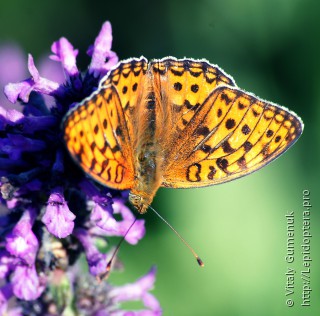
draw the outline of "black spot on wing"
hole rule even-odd
[[[209,145],[203,144],[205,145],[202,145],[200,149],[205,153],[210,153],[212,149]]]
[[[269,129],[266,133],[266,135],[269,139],[274,133],[273,131]]]
[[[242,169],[246,169],[247,168],[246,164],[246,160],[244,156],[242,156],[242,158],[241,156],[237,162],[238,166]]]
[[[90,146],[91,150],[93,151],[95,149],[96,145],[95,141],[94,143],[93,141]]]
[[[254,116],[257,117],[259,116],[259,114],[256,110],[255,112],[255,109],[251,108],[253,109],[251,109]]]
[[[277,135],[279,136],[276,136],[275,141],[277,143],[280,141],[281,137],[282,136]]]
[[[238,108],[241,110],[245,108],[246,107],[243,103],[239,102],[238,103]]]
[[[180,91],[182,88],[182,84],[179,82],[175,82],[173,87],[175,87],[173,88],[177,91]]]
[[[112,153],[116,153],[114,152],[120,151],[120,147],[118,144],[116,145],[112,148],[110,146],[110,148],[112,152]]]
[[[201,164],[197,163],[194,163],[187,168],[186,177],[189,182],[197,182],[201,181],[200,172],[201,174]],[[195,178],[194,180],[192,177],[192,175]]]
[[[232,129],[236,124],[234,119],[229,118],[226,122],[226,123],[225,125],[227,129]]]
[[[137,90],[138,84],[136,83],[134,83],[132,87],[132,91],[136,92],[135,91]]]
[[[184,72],[184,70],[178,71],[178,70],[171,68],[173,69],[170,69],[172,73],[176,76],[182,76]]]
[[[209,166],[210,171],[207,177],[208,177],[209,180],[213,180],[215,174],[217,170],[212,166]]]
[[[199,89],[199,85],[198,84],[195,84],[191,85],[191,90],[193,93],[197,93]]]
[[[189,72],[191,75],[191,76],[195,77],[199,77],[201,73],[202,72],[195,72],[190,70]]]
[[[227,94],[223,93],[220,95],[221,102],[222,100],[225,104],[226,102],[226,105],[229,105],[232,101],[228,96]]]
[[[253,145],[248,141],[247,141],[243,144],[245,151],[246,152],[247,152],[252,149]]]
[[[234,151],[234,150],[229,143],[227,139],[226,142],[225,140],[222,144],[222,146],[224,153],[230,153]]]
[[[197,135],[202,136],[206,136],[210,133],[210,129],[206,126],[202,126],[198,128],[197,129],[196,131]]]
[[[116,135],[120,137],[123,136],[123,132],[121,127],[119,125],[116,129]]]
[[[217,166],[222,170],[226,172],[226,168],[228,167],[228,160],[224,158],[218,158],[216,162]]]
[[[251,131],[251,130],[247,124],[243,125],[243,126],[241,130],[244,135],[248,135]]]

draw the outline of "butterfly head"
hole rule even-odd
[[[140,214],[143,214],[147,212],[149,202],[148,204],[146,200],[146,199],[139,195],[134,194],[130,192],[129,195],[129,200],[132,205],[137,209]]]

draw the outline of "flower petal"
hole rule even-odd
[[[89,67],[89,72],[96,78],[107,73],[113,66],[117,64],[118,60],[117,54],[111,51],[112,39],[112,29],[111,25],[109,21],[108,21],[103,24],[100,32],[95,41],[93,47],[90,47],[87,53],[92,57],[91,63]]]
[[[10,83],[5,86],[4,92],[10,102],[15,103],[19,97],[23,102],[28,102],[30,94],[33,91],[49,95],[54,95],[59,93],[59,88],[62,89],[59,84],[50,80],[40,77],[39,73],[34,63],[33,57],[30,54],[28,57],[28,67],[29,71],[32,76],[33,77],[18,83]]]
[[[16,297],[20,299],[27,300],[35,300],[41,295],[45,288],[45,281],[43,278],[39,278],[34,265],[28,266],[21,265],[16,267],[11,280],[13,287],[13,292]]]
[[[0,120],[2,120],[9,124],[16,122],[21,119],[24,118],[24,115],[20,112],[14,109],[8,109],[8,110],[0,106]]]
[[[0,250],[0,279],[4,279],[14,268],[16,264],[17,259],[13,258],[8,251],[4,250]]]
[[[70,211],[68,206],[63,196],[61,188],[55,188],[52,192],[48,200],[48,204],[44,216],[42,217],[42,221],[46,226],[49,232],[55,236],[59,238],[64,238],[71,234],[74,227],[74,223],[75,215]]]
[[[12,103],[16,103],[19,97],[23,102],[28,102],[29,96],[32,90],[32,84],[33,84],[31,79],[25,79],[27,80],[17,83],[11,83],[7,84],[4,88],[4,93],[9,101]]]
[[[75,88],[79,91],[82,87],[81,77],[76,64],[76,58],[78,54],[78,50],[74,49],[72,45],[66,38],[62,37],[57,41],[52,44],[51,49],[54,54],[50,56],[51,59],[57,61],[61,62],[62,65],[67,76],[72,82]]]
[[[138,279],[136,282],[122,286],[116,287],[112,290],[110,294],[113,299],[117,302],[119,302],[131,300],[136,300],[141,299],[144,294],[150,290],[153,289],[155,280],[156,271],[156,267],[152,267],[148,273],[144,276]]]
[[[151,309],[148,310],[138,311],[127,311],[128,314],[119,312],[110,315],[131,315],[130,312],[133,315],[161,315],[162,313],[160,305],[156,298],[147,291],[153,290],[155,280],[156,268],[152,267],[150,271],[144,276],[137,280],[136,282],[122,286],[116,287],[112,289],[109,294],[113,301],[118,303],[126,301],[131,301],[142,300],[145,306]]]
[[[100,233],[106,236],[125,236],[126,241],[131,244],[137,244],[140,239],[145,235],[145,229],[144,220],[137,220],[131,228],[130,227],[135,219],[130,209],[126,207],[123,203],[119,201],[115,201],[113,205],[114,212],[115,214],[120,213],[122,220],[116,220],[110,212],[103,209],[97,202],[93,209],[90,218],[95,224],[104,231],[92,230],[99,234]],[[129,227],[130,229],[128,233]]]
[[[117,214],[117,213],[121,214],[122,218],[120,232],[121,230],[121,236],[125,234],[135,218],[131,210],[125,205],[119,201],[115,201],[113,205],[114,213]],[[137,244],[139,240],[143,238],[145,234],[145,221],[142,219],[138,219],[140,220],[137,220],[128,233],[125,238],[126,241],[131,244]]]
[[[84,229],[80,228],[76,229],[74,233],[75,235],[79,240],[84,248],[84,249],[88,264],[90,273],[95,276],[105,272],[107,264],[106,259],[106,255],[99,252],[94,243],[94,239],[89,235],[88,231]]]
[[[19,258],[23,260],[26,264],[30,265],[34,264],[36,256],[39,246],[38,240],[32,230],[33,223],[35,219],[36,213],[35,209],[29,207],[24,213],[19,221],[13,229],[11,233],[6,236],[6,249],[11,255]]]

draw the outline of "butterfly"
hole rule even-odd
[[[62,124],[65,143],[72,157],[88,175],[105,186],[118,190],[130,189],[129,199],[132,204],[141,214],[146,212],[159,187],[180,188],[191,188],[208,186],[226,182],[249,174],[263,167],[283,153],[296,142],[303,130],[303,122],[296,114],[283,107],[261,99],[238,88],[234,80],[221,69],[205,60],[179,59],[169,57],[158,60],[147,61],[144,57],[123,60],[101,80],[97,90],[67,113]]]

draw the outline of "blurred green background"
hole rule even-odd
[[[305,131],[296,145],[280,158],[259,172],[233,182],[209,188],[184,190],[160,189],[153,205],[193,246],[205,262],[205,268],[199,268],[188,251],[166,226],[152,213],[147,214],[147,236],[135,247],[126,244],[120,251],[120,257],[125,265],[125,272],[112,275],[111,281],[118,284],[133,281],[146,272],[155,263],[158,268],[157,281],[154,293],[160,301],[165,315],[182,316],[209,315],[319,315],[320,279],[319,195],[320,123],[320,57],[320,2],[309,0],[245,0],[125,1],[99,1],[59,0],[48,2],[38,0],[28,1],[0,1],[0,45],[9,42],[18,43],[26,53],[32,53],[37,61],[45,55],[49,55],[51,43],[62,36],[66,36],[79,51],[78,67],[85,70],[90,60],[85,53],[99,31],[103,22],[108,19],[113,25],[113,49],[121,59],[143,55],[148,58],[158,58],[170,55],[177,57],[205,58],[219,66],[234,77],[238,86],[263,98],[285,106],[299,114],[305,122]],[[301,307],[302,285],[300,273],[302,266],[301,244],[302,228],[302,190],[310,190],[312,209],[311,222],[312,228],[311,307]],[[287,236],[285,214],[295,211],[295,260],[292,265],[285,262]],[[296,305],[290,308],[285,305],[286,267],[295,269],[295,293],[291,297]]]

